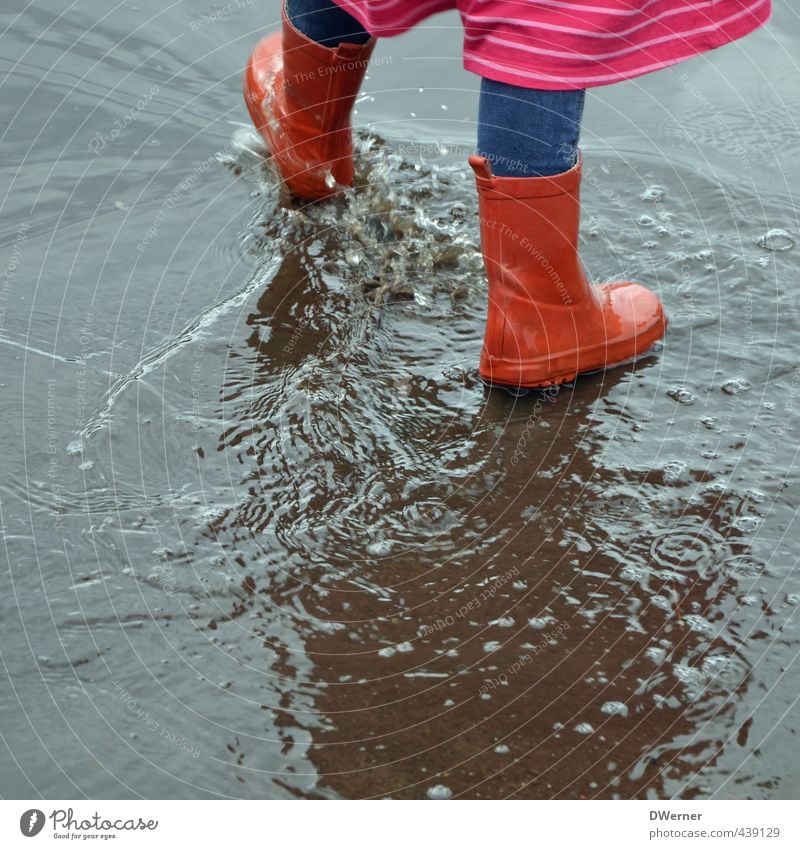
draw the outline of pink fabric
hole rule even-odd
[[[743,37],[769,20],[772,0],[418,0],[334,0],[375,36],[397,36],[430,15],[457,8],[464,24],[464,68],[488,79],[531,88],[556,89],[585,88],[613,83],[658,70]]]

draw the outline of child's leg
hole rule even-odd
[[[328,47],[336,47],[343,42],[354,44],[365,44],[371,37],[357,20],[331,0],[286,0],[286,14],[293,26],[311,40]]]
[[[576,164],[578,144],[585,96],[583,89],[563,90],[528,89],[484,79],[482,81],[479,106],[478,149],[480,155],[488,158],[494,175],[523,177],[550,176],[565,172]]]

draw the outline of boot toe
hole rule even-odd
[[[637,283],[625,282],[604,285],[611,310],[619,322],[618,337],[629,341],[632,356],[643,352],[664,336],[667,322],[663,306],[657,295],[646,287]]]

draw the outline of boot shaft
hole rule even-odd
[[[569,171],[550,177],[495,177],[486,158],[472,155],[469,160],[475,174],[479,198],[481,244],[490,285],[496,284],[506,292],[541,303],[568,306],[576,305],[592,294],[578,255],[580,204],[581,161]]]
[[[283,67],[281,84],[284,107],[294,122],[302,122],[310,128],[317,128],[326,134],[348,128],[352,109],[367,70],[368,64],[376,43],[375,37],[364,45],[344,43],[332,48],[316,43],[297,30],[287,18],[284,7],[282,14],[282,33]]]

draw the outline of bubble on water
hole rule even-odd
[[[429,788],[426,792],[427,798],[433,800],[447,800],[452,798],[452,790],[443,784],[438,784]]]
[[[616,701],[608,701],[602,705],[601,712],[607,715],[617,715],[625,717],[627,716],[629,711],[627,705],[622,702]]]
[[[757,530],[762,521],[761,518],[752,516],[739,516],[733,522],[733,527],[738,530],[744,533],[752,533]]]
[[[638,223],[643,226],[652,226],[655,224],[655,220],[651,216],[643,214],[638,218]]]
[[[362,259],[362,255],[359,251],[353,250],[348,250],[345,254],[345,262],[352,267],[356,267],[361,263]]]
[[[574,730],[579,734],[588,735],[594,733],[594,728],[590,723],[586,722],[581,722],[575,726]]]
[[[77,439],[70,442],[66,447],[66,453],[71,456],[82,454],[84,449],[83,444],[81,439]]]
[[[694,403],[695,397],[689,390],[681,386],[673,387],[667,390],[667,395],[679,403],[686,405],[690,405]]]
[[[666,483],[673,483],[682,479],[688,469],[688,465],[686,462],[678,460],[665,462],[662,468],[664,473],[664,479]]]
[[[666,188],[660,185],[654,184],[645,189],[640,196],[641,199],[647,201],[660,201],[664,199],[666,195]]]
[[[488,623],[490,625],[495,625],[499,627],[506,628],[511,628],[515,624],[515,620],[511,617],[505,616],[507,617],[501,617]]]
[[[494,747],[494,753],[503,755],[509,753],[509,747],[505,744],[499,744]]]
[[[742,378],[733,378],[722,384],[722,391],[729,395],[738,395],[750,389],[751,387],[750,383]]]
[[[775,252],[788,251],[794,247],[795,242],[791,235],[785,230],[781,228],[774,228],[769,230],[757,240],[757,244],[763,248]]]
[[[528,625],[535,630],[544,630],[549,625],[554,623],[555,619],[551,616],[545,615],[546,616],[534,617],[528,621]]]

